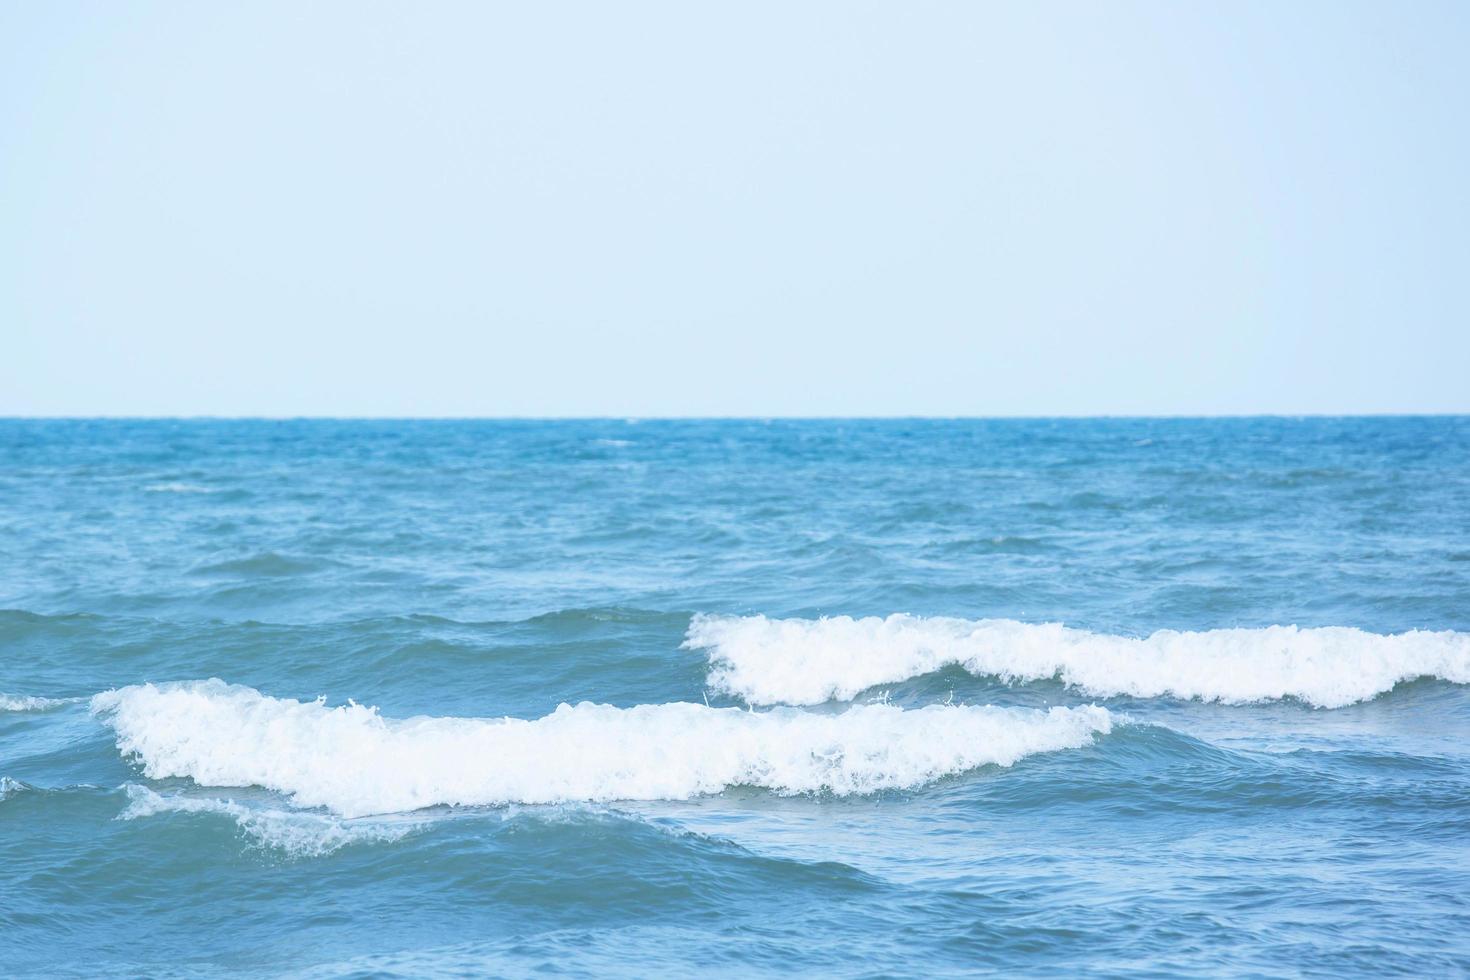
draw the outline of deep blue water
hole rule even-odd
[[[1470,418],[999,421],[0,421],[0,973],[8,975],[597,975],[813,973],[842,976],[1095,973],[1309,975],[1470,973]]]

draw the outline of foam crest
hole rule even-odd
[[[1112,716],[1099,707],[1055,708],[1048,711],[990,707],[933,706],[911,711],[885,705],[855,706],[840,714],[819,714],[787,708],[758,712],[685,703],[645,705],[625,709],[590,703],[565,705],[541,719],[432,717],[393,720],[361,705],[334,706],[266,696],[254,689],[212,681],[129,687],[95,696],[92,710],[115,730],[118,748],[153,778],[188,777],[205,786],[261,786],[290,795],[297,805],[325,807],[344,817],[403,811],[438,805],[482,805],[684,799],[744,784],[787,794],[826,792],[843,795],[910,787],[985,765],[1008,766],[1033,753],[1080,747],[1112,729]]]
[[[33,696],[11,695],[0,693],[0,712],[31,712],[51,710],[76,701],[78,699],[57,699]]]
[[[396,841],[418,829],[418,824],[354,821],[319,813],[251,807],[234,801],[161,794],[139,784],[125,784],[129,805],[118,817],[124,820],[144,818],[164,813],[211,813],[231,818],[247,838],[259,846],[281,851],[292,857],[321,857],[351,844]]]
[[[1470,634],[1447,631],[1380,635],[1345,627],[1299,628],[1292,626],[1188,632],[1166,630],[1141,638],[1099,634],[1055,624],[892,615],[886,618],[837,617],[814,620],[698,615],[692,620],[684,647],[708,652],[711,686],[753,704],[814,704],[833,699],[850,699],[863,690],[957,666],[973,674],[1015,682],[1056,679],[1091,696],[1169,697],[1240,704],[1292,697],[1322,708],[1340,707],[1372,698],[1419,676],[1470,684]]]

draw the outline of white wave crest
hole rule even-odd
[[[1372,698],[1419,676],[1470,684],[1470,634],[1447,631],[1379,635],[1347,627],[1226,629],[1202,632],[1160,631],[1142,639],[1100,634],[1053,624],[1028,624],[1007,620],[970,620],[899,615],[863,618],[838,617],[815,620],[696,615],[690,625],[684,648],[708,651],[711,686],[753,704],[814,704],[833,699],[850,699],[863,690],[957,666],[977,676],[994,676],[1009,682],[1056,679],[1091,696],[1169,697],[1244,704],[1291,697],[1324,708],[1340,707]]]
[[[212,681],[133,686],[95,696],[92,710],[115,730],[118,748],[153,778],[188,777],[205,786],[261,786],[290,795],[297,805],[325,807],[343,816],[406,811],[436,805],[531,804],[689,798],[743,784],[789,794],[825,791],[841,795],[915,786],[944,776],[991,764],[1007,766],[1033,753],[1080,747],[1113,725],[1106,709],[1091,707],[1039,711],[1015,708],[934,706],[908,711],[884,705],[856,706],[840,714],[820,714],[786,708],[763,712],[680,703],[621,708],[589,703],[564,705],[541,719],[432,717],[391,720],[360,704],[335,707],[266,696],[253,689]]]
[[[129,820],[148,817],[163,813],[214,813],[232,818],[244,835],[257,845],[282,851],[293,857],[320,857],[351,844],[397,841],[417,829],[419,824],[352,821],[326,814],[267,808],[254,808],[234,801],[160,794],[144,786],[129,783],[124,786],[130,802],[118,819]]]
[[[45,711],[60,707],[70,703],[75,703],[76,699],[59,699],[33,696],[11,695],[0,693],[0,712],[28,712]]]
[[[0,800],[3,800],[13,795],[17,795],[29,788],[28,785],[18,780],[13,779],[7,776],[0,776]]]

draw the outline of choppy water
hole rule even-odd
[[[1470,418],[1415,419],[786,422],[0,422],[0,974],[305,975],[812,973],[861,976],[976,972],[1316,975],[1470,972]]]

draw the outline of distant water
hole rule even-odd
[[[254,975],[307,976],[817,974],[1465,975],[1470,957],[1470,418],[1276,420],[520,422],[0,422],[0,975]]]

